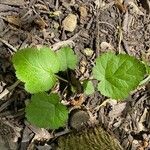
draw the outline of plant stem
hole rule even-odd
[[[63,81],[67,83],[69,82],[65,79],[57,75],[55,75],[58,79]]]
[[[148,83],[150,80],[150,75],[148,75],[145,79],[141,81],[139,85],[141,86]]]

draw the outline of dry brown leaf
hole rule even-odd
[[[64,29],[65,30],[71,32],[73,32],[75,29],[77,25],[77,16],[73,14],[70,14],[63,20],[62,25]]]

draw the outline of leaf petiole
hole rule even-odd
[[[146,78],[141,81],[139,85],[141,86],[147,84],[150,80],[150,76],[149,74]]]
[[[55,75],[58,79],[67,83],[69,83],[67,80],[57,75]]]

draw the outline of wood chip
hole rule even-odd
[[[0,0],[0,4],[14,5],[19,6],[19,5],[23,5],[24,4],[24,0]]]
[[[73,14],[70,14],[63,20],[62,25],[64,29],[65,30],[71,32],[73,32],[75,29],[77,25],[77,16]]]
[[[87,18],[88,12],[87,14],[87,10],[85,6],[81,6],[79,9],[81,17],[85,18],[86,16]]]
[[[125,13],[126,12],[126,8],[124,4],[123,5],[123,0],[115,0],[115,4],[118,9],[123,13]]]
[[[134,2],[128,2],[128,6],[130,7],[133,14],[142,15],[143,17],[144,14]]]
[[[86,19],[88,15],[87,8],[85,6],[81,6],[79,7],[80,17],[80,21],[81,23],[85,21],[86,21]]]
[[[17,16],[6,16],[6,18],[7,22],[8,22],[14,25],[19,26],[20,26],[21,22],[20,18]]]
[[[47,23],[45,22],[43,18],[39,17],[39,18],[33,21],[42,29],[46,28],[47,27],[48,27]]]

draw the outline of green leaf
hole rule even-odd
[[[84,93],[87,95],[93,94],[95,90],[94,91],[94,87],[92,81],[89,81],[87,80],[83,82],[83,85]]]
[[[16,75],[18,79],[25,83],[25,88],[28,92],[32,93],[36,93],[49,90],[49,89],[53,87],[56,82],[56,78],[54,73],[57,73],[59,70],[60,64],[59,60],[57,56],[51,49],[47,48],[43,48],[39,49],[35,48],[26,48],[21,50],[20,50],[15,53],[12,59],[14,67],[16,70]]]
[[[45,93],[38,93],[40,94],[36,94],[31,97],[31,101],[27,106],[25,112],[26,110],[26,117],[29,122],[41,128],[57,129],[58,128],[65,125],[66,122],[68,118],[68,112],[67,107],[60,103],[60,99],[58,95],[53,93],[49,95]]]
[[[60,64],[60,70],[63,71],[67,70],[67,68],[74,69],[75,69],[77,62],[77,57],[74,53],[72,49],[69,47],[65,47],[61,48],[60,50],[58,50],[57,54],[61,63]]]
[[[133,90],[137,87],[140,82],[144,77],[144,75],[146,72],[144,64],[143,64],[135,58],[130,56],[126,54],[120,54],[116,56],[115,54],[111,53],[106,53],[96,59],[96,65],[93,69],[93,77],[101,82],[98,85],[98,90],[104,95],[110,97],[114,99],[122,99],[127,97],[131,90]]]

